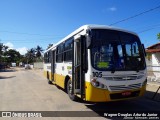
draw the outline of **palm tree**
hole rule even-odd
[[[37,46],[35,49],[35,54],[37,59],[40,59],[42,55],[43,49],[43,48],[38,45]]]
[[[36,49],[32,48],[28,50],[25,56],[27,57],[27,63],[33,63],[34,62],[35,54],[35,50]]]
[[[53,44],[49,44],[47,48],[47,51],[51,46],[52,48]]]

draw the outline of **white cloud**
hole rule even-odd
[[[26,51],[29,50],[25,47],[18,48],[14,48],[14,45],[10,42],[8,42],[3,45],[10,47],[7,49],[17,49],[15,50],[19,51],[20,54],[23,55],[28,52]]]
[[[20,51],[18,52],[22,55],[26,54],[28,49],[25,47],[21,47],[23,48],[19,48],[15,50]]]
[[[113,6],[114,7],[110,7],[103,9],[102,10],[103,13],[112,12],[118,11],[117,10],[117,8]]]
[[[5,43],[4,45],[9,47],[9,49],[13,49],[14,47],[14,45],[10,42]]]
[[[109,8],[108,9],[108,10],[113,12],[118,10],[117,9],[116,7],[111,7]]]

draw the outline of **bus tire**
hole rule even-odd
[[[68,80],[67,85],[67,92],[69,97],[72,101],[76,101],[77,99],[77,97],[73,94],[72,93],[72,81],[70,80]]]
[[[51,82],[48,78],[48,84],[52,84],[52,80]]]
[[[64,86],[65,86],[64,90],[67,94],[67,87],[68,81],[71,79],[69,78],[71,77],[67,76],[66,75],[65,80]]]
[[[49,72],[47,70],[47,76],[48,84],[52,84],[52,83],[49,79]]]

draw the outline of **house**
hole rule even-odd
[[[153,45],[148,47],[147,49],[146,47],[147,58],[146,56],[146,61],[148,68],[148,70],[153,72],[156,77],[160,77],[160,43],[157,43]]]

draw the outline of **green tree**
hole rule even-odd
[[[29,49],[25,55],[25,56],[27,59],[27,63],[33,63],[35,60],[35,50],[36,49],[33,48]]]
[[[9,50],[4,52],[4,62],[7,62],[5,63],[11,64],[12,62],[19,63],[20,59],[20,53],[17,51],[13,49],[11,49]]]
[[[3,43],[0,43],[0,56],[2,53],[3,47]]]
[[[0,43],[0,65],[2,61],[2,57],[3,51],[2,52],[3,49],[3,45],[4,44]]]
[[[38,57],[39,59],[42,55],[43,50],[41,46],[40,48],[39,44],[35,49],[37,59]]]
[[[6,52],[8,48],[9,47],[2,44],[4,43],[0,43],[0,61],[2,64],[5,60],[5,52]]]
[[[37,46],[35,49],[35,51],[36,61],[42,61],[42,56],[43,48],[38,45]]]
[[[7,51],[9,47],[5,45],[3,45],[3,51],[6,52]]]
[[[20,58],[20,62],[25,63],[23,64],[27,64],[27,57],[25,55],[21,55]]]
[[[160,40],[160,33],[157,34],[157,39]]]
[[[51,46],[52,48],[53,44],[49,44],[47,48],[47,51]]]

